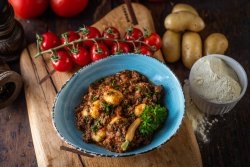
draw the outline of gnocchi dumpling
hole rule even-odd
[[[86,107],[85,106],[81,112],[81,115],[84,117],[88,116],[88,112]]]
[[[138,117],[142,114],[146,106],[147,105],[143,103],[141,104],[140,104],[135,107],[134,114]]]
[[[105,139],[106,135],[106,131],[102,129],[98,130],[96,133],[92,133],[92,136],[91,136],[94,141],[99,142],[103,141]]]
[[[111,125],[118,121],[121,117],[120,116],[116,116],[114,117],[113,117],[109,123]]]
[[[93,102],[90,108],[90,114],[92,118],[97,119],[95,118],[99,117],[100,113],[99,111],[101,104],[100,105],[100,100],[96,100],[98,101]]]
[[[123,99],[124,97],[122,93],[120,91],[113,89],[109,88],[111,89],[108,89],[108,90],[104,92],[103,98],[106,102],[115,106],[120,104],[120,103]]]

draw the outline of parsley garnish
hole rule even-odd
[[[112,80],[112,87],[117,90],[120,88],[116,83],[116,80]]]
[[[108,113],[109,115],[109,113],[111,109],[111,105],[105,103],[101,103],[101,105],[104,109],[107,115]]]
[[[98,129],[98,128],[101,124],[100,120],[97,120],[94,125],[93,125],[91,129],[92,131],[92,132],[96,133]]]
[[[92,98],[92,102],[96,101],[97,99],[98,101],[98,96],[96,95]]]
[[[144,93],[144,96],[149,97],[153,96],[152,95],[152,93],[151,92],[147,93],[148,92]]]
[[[116,80],[112,80],[112,86],[115,87],[116,85]]]
[[[136,90],[140,91],[141,90],[141,86],[136,86]]]
[[[139,129],[140,133],[146,136],[153,134],[154,131],[159,127],[161,123],[163,123],[167,116],[167,109],[164,107],[159,106],[161,105],[157,105],[155,106],[146,106],[144,111],[141,115],[142,123],[140,125]]]

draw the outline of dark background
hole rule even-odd
[[[239,62],[245,69],[249,79],[250,73],[249,61],[250,57],[250,2],[247,0],[191,0],[181,1],[177,0],[169,1],[148,1],[144,0],[138,2],[142,3],[151,10],[154,20],[156,30],[161,36],[165,31],[163,24],[166,15],[169,14],[174,4],[179,3],[187,3],[195,7],[206,24],[206,28],[200,33],[203,40],[211,33],[218,32],[225,34],[229,41],[229,48],[226,54]],[[209,134],[210,142],[205,144],[198,139],[204,167],[246,167],[250,166],[250,92],[248,88],[246,94],[231,112],[223,115],[223,117],[215,116],[220,121],[213,126]],[[23,90],[18,98],[12,105],[0,110],[0,166],[37,166],[35,154],[29,124],[25,99]],[[59,34],[68,30],[76,30],[84,24],[91,25],[96,20],[100,18],[111,9],[123,2],[119,0],[97,0],[90,1],[86,10],[74,18],[67,19],[55,16],[49,8],[44,15],[36,19],[28,20],[19,20],[22,24],[25,31],[27,43],[31,43],[35,41],[35,33],[42,33],[49,30]],[[189,72],[180,61],[174,64],[167,64],[176,74],[182,83],[188,76]],[[12,69],[19,72],[19,61],[9,63]]]

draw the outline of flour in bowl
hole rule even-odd
[[[202,60],[203,62],[201,63],[192,70],[192,74],[190,78],[190,82],[192,83],[194,91],[198,93],[199,95],[208,100],[213,102],[222,103],[228,102],[236,99],[240,96],[241,90],[241,86],[238,79],[237,75],[224,61],[219,58],[210,58],[212,59]]]

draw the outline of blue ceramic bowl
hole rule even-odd
[[[123,55],[117,55],[106,58],[91,64],[88,66],[81,69],[70,78],[61,89],[56,98],[54,103],[52,116],[54,126],[59,135],[64,141],[80,151],[93,155],[114,157],[129,156],[147,152],[156,148],[168,141],[177,131],[181,124],[184,113],[184,97],[180,83],[176,77],[166,65],[155,59],[147,56],[135,54],[125,54]],[[164,105],[168,108],[169,112],[168,117],[164,123],[163,127],[154,134],[152,142],[149,144],[131,151],[123,153],[118,153],[112,152],[102,147],[92,144],[85,143],[82,139],[82,132],[78,130],[75,124],[75,120],[74,111],[75,107],[79,105],[81,98],[85,93],[90,84],[99,79],[116,73],[127,69],[128,70],[135,70],[146,76],[153,84],[163,85],[165,93],[164,100]]]

